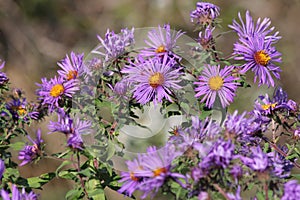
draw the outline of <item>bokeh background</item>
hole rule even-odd
[[[76,0],[0,0],[0,58],[6,61],[5,71],[12,81],[12,87],[22,88],[29,100],[35,100],[34,92],[38,87],[34,84],[40,81],[41,77],[51,77],[55,75],[58,68],[56,63],[71,51],[89,53],[97,44],[97,34],[103,36],[108,28],[118,33],[122,27],[153,27],[159,24],[169,23],[176,30],[183,29],[191,38],[197,38],[197,33],[193,29],[189,16],[190,11],[194,9],[197,1],[191,0]],[[277,83],[288,92],[290,98],[300,103],[300,68],[298,60],[300,56],[300,28],[299,24],[300,14],[300,0],[211,0],[210,2],[220,6],[223,30],[229,30],[227,25],[231,23],[233,18],[237,18],[238,10],[244,14],[247,9],[251,11],[252,16],[256,19],[260,17],[268,17],[272,19],[272,25],[276,27],[282,37],[277,46],[278,50],[283,53],[283,58],[281,80]],[[45,186],[45,191],[38,191],[41,195],[41,199],[64,199],[65,192],[72,187],[71,183],[57,179]],[[28,177],[52,170],[59,165],[60,161],[46,159],[36,165],[30,165],[20,168],[21,173]],[[255,84],[251,89],[239,92],[239,97],[235,100],[234,107],[244,106],[250,110],[254,100],[260,92],[265,92],[267,88],[258,89]],[[217,39],[217,49],[230,55],[236,37],[234,33]],[[48,135],[44,133],[44,139],[51,144],[47,148],[48,153],[54,152],[63,147],[63,138],[54,134]],[[46,121],[41,124],[45,126],[43,133],[47,132]],[[272,93],[272,88],[267,91]]]

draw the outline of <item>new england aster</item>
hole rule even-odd
[[[128,74],[127,79],[129,82],[129,84],[133,86],[133,96],[140,104],[145,104],[152,101],[156,104],[162,102],[163,98],[165,98],[172,103],[171,95],[173,90],[177,90],[182,87],[178,84],[182,81],[180,79],[181,71],[180,73],[181,68],[174,67],[175,61],[171,59],[166,55],[162,59],[158,57],[151,58],[141,63],[132,63],[133,66],[126,66],[122,72]]]
[[[171,31],[170,26],[171,25],[167,24],[162,27],[160,26],[156,29],[149,31],[148,36],[149,40],[144,41],[150,47],[148,47],[143,50],[141,50],[140,55],[147,57],[150,56],[162,56],[166,54],[169,55],[173,55],[177,56],[174,53],[175,48],[177,48],[176,42],[178,38],[184,34],[184,33],[180,31],[176,32],[177,31]]]
[[[232,76],[231,73],[234,66],[227,66],[220,70],[220,66],[215,66],[207,65],[203,70],[201,74],[198,79],[200,81],[193,83],[198,86],[195,89],[196,93],[195,97],[203,96],[201,102],[205,102],[208,108],[212,108],[213,105],[217,97],[220,99],[222,107],[224,108],[230,104],[233,100],[237,87],[237,83],[235,82],[238,78]]]

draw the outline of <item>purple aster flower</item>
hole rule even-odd
[[[112,62],[118,59],[122,56],[126,54],[126,48],[132,46],[134,42],[134,27],[130,30],[126,28],[127,29],[122,29],[120,33],[116,35],[113,31],[107,30],[106,35],[105,33],[105,38],[101,38],[99,35],[97,36],[101,44],[93,51],[93,53],[98,54],[105,56],[105,62]]]
[[[270,39],[266,41],[262,36],[255,35],[246,39],[240,37],[240,42],[234,44],[234,51],[233,55],[236,55],[235,60],[243,60],[247,62],[247,63],[241,66],[240,74],[244,74],[249,70],[251,70],[255,73],[254,80],[255,83],[258,79],[259,86],[263,84],[274,87],[274,81],[271,75],[272,72],[276,79],[280,79],[280,75],[281,69],[273,63],[277,62],[277,63],[281,62],[281,54],[272,46],[272,40]]]
[[[53,111],[55,107],[56,108],[60,107],[59,103],[64,97],[68,97],[71,98],[74,93],[79,90],[77,80],[72,79],[68,81],[65,81],[62,77],[58,77],[58,79],[56,76],[48,82],[46,78],[42,78],[42,84],[36,84],[41,88],[37,90],[37,94],[42,102],[43,105],[47,104],[50,111]]]
[[[254,134],[259,131],[260,131],[260,123],[256,122],[254,117],[245,118],[247,117],[245,117],[247,113],[248,112],[244,112],[240,115],[238,115],[238,111],[236,109],[233,114],[229,114],[226,119],[224,125],[224,126],[226,130],[227,137],[232,138],[230,137],[235,137],[239,140],[237,141],[245,142],[249,142]]]
[[[190,15],[191,21],[191,22],[196,23],[202,25],[210,25],[216,17],[217,18],[220,14],[220,8],[217,6],[213,4],[206,2],[197,2],[196,6],[196,10],[191,11]]]
[[[271,22],[269,18],[264,18],[261,22],[261,18],[258,18],[258,19],[255,26],[252,16],[251,18],[251,16],[249,11],[247,9],[246,14],[246,20],[245,24],[239,12],[238,15],[239,19],[241,23],[240,25],[236,20],[233,20],[233,24],[228,26],[231,28],[236,32],[240,38],[248,39],[246,38],[250,37],[254,37],[256,35],[263,37],[266,41],[271,40],[273,43],[281,38],[278,34],[280,32],[277,32],[272,35],[267,35],[270,34],[274,29],[274,27],[270,27]]]
[[[178,57],[174,54],[174,50],[178,47],[176,44],[177,39],[184,34],[184,32],[178,31],[172,31],[170,30],[170,26],[171,25],[167,24],[162,27],[158,25],[158,29],[154,29],[149,32],[148,35],[149,41],[147,40],[144,42],[151,47],[145,48],[146,49],[140,51],[140,55],[148,57],[149,56],[155,56],[172,55],[176,57]]]
[[[0,160],[0,181],[2,178],[3,174],[5,170],[5,164],[3,160],[1,158]]]
[[[212,120],[208,118],[207,117],[204,121],[200,120],[198,116],[192,116],[192,124],[190,125],[186,128],[178,127],[176,130],[176,134],[170,137],[168,143],[170,143],[175,144],[179,151],[184,152],[192,148],[193,149],[198,150],[200,155],[198,156],[202,157],[206,156],[207,152],[210,148],[207,147],[210,146],[206,143],[203,143],[204,140],[212,140],[216,139],[219,134],[220,134],[221,130],[220,126]]]
[[[181,68],[173,69],[174,62],[172,59],[170,60],[167,55],[164,55],[162,62],[160,58],[155,57],[148,60],[144,63],[133,66],[130,66],[121,71],[124,73],[128,73],[128,77],[129,84],[133,84],[133,96],[140,104],[145,104],[152,101],[156,104],[163,101],[161,100],[165,98],[172,103],[171,95],[173,94],[173,90],[177,90],[181,88],[178,82],[181,82],[180,77],[181,73],[180,72]]]
[[[207,27],[206,28],[204,32],[202,31],[199,32],[199,38],[197,40],[203,48],[203,49],[208,50],[213,47],[214,42],[213,38],[212,33],[214,29],[209,26]]]
[[[36,105],[27,103],[27,102],[26,98],[19,98],[17,99],[13,98],[12,101],[11,101],[6,104],[6,108],[10,113],[12,116],[14,120],[18,120],[21,118],[25,121],[29,121],[29,119],[34,119],[36,120],[38,118],[39,112],[35,111],[37,110]]]
[[[43,139],[42,141],[41,136],[41,131],[39,128],[36,133],[36,138],[34,141],[28,134],[28,139],[31,141],[32,145],[26,145],[19,153],[18,159],[22,161],[23,162],[19,165],[22,166],[34,160],[40,156],[41,155]]]
[[[258,147],[252,147],[251,149],[252,155],[251,153],[250,157],[241,157],[241,161],[252,170],[259,172],[263,172],[268,169],[269,165],[270,166],[268,157],[266,153],[264,153],[260,147],[261,146],[256,146]]]
[[[287,182],[284,185],[284,192],[282,198],[281,196],[281,200],[296,200],[300,199],[300,185],[297,180],[291,180]]]
[[[233,102],[233,97],[234,99],[236,89],[238,84],[235,82],[238,78],[232,76],[231,73],[234,67],[232,66],[225,66],[225,68],[220,70],[220,66],[213,66],[207,65],[203,70],[201,75],[199,77],[199,82],[195,82],[194,84],[198,85],[195,90],[197,92],[195,96],[196,97],[204,96],[201,101],[202,102],[206,102],[206,106],[211,109],[217,97],[220,99],[223,109],[231,103],[229,102]]]
[[[211,166],[209,167],[218,166],[224,168],[226,168],[230,163],[234,156],[234,151],[235,147],[231,140],[225,141],[224,141],[220,139],[217,141],[216,141],[212,147],[212,148],[208,155],[205,157],[204,158],[200,164],[200,166],[206,166],[209,162]]]
[[[208,193],[204,191],[200,191],[202,192],[199,192],[198,196],[198,200],[209,200],[210,198]]]
[[[67,144],[70,148],[75,149],[82,150],[83,148],[83,140],[81,136],[82,135],[91,133],[92,129],[91,130],[92,123],[89,121],[84,121],[79,119],[78,117],[72,118],[68,115],[62,110],[59,110],[58,117],[58,121],[56,122],[50,121],[48,127],[51,133],[55,132],[59,132],[64,133],[67,137]]]
[[[8,80],[9,80],[7,76],[4,72],[0,72],[0,86],[1,86],[8,82]],[[2,64],[0,66],[0,70],[3,69],[3,68],[5,64],[5,62],[2,62]],[[1,62],[1,59],[0,61]]]
[[[131,194],[137,189],[143,192],[143,195],[140,197],[143,199],[147,197],[150,192],[152,197],[153,197],[167,180],[169,177],[176,181],[183,186],[183,183],[178,179],[185,179],[185,176],[171,171],[173,167],[171,163],[178,155],[175,151],[175,147],[172,145],[168,145],[161,149],[156,149],[156,147],[150,147],[147,149],[147,153],[139,155],[138,159],[137,159],[132,162],[127,162],[129,171],[128,173],[123,173],[121,181],[124,182],[123,185],[119,191]]]
[[[159,150],[154,147],[149,147],[147,150],[147,154],[144,154],[142,160],[143,160],[141,174],[145,177],[147,177],[141,184],[139,188],[142,192],[144,192],[141,198],[144,199],[150,192],[152,197],[156,194],[168,178],[172,177],[172,179],[176,181],[182,185],[179,179],[180,178],[184,180],[185,176],[171,171],[173,166],[171,165],[172,161],[176,158],[177,154],[176,154],[174,146],[167,146]]]
[[[294,164],[288,160],[283,156],[277,152],[273,151],[267,154],[270,160],[270,164],[272,165],[272,174],[280,178],[285,178],[289,177],[291,171],[294,166]],[[283,152],[287,153],[288,149],[286,148],[281,148]]]
[[[138,189],[140,185],[143,180],[143,173],[141,172],[143,168],[141,162],[142,164],[142,157],[140,156],[138,156],[137,159],[132,160],[134,161],[126,161],[127,169],[128,167],[128,172],[121,172],[121,176],[122,178],[118,181],[123,183],[122,187],[117,191],[121,193],[125,193],[129,196],[132,196],[133,192],[137,190],[139,190]]]
[[[287,109],[289,111],[296,111],[297,109],[297,103],[295,101],[291,100],[288,99],[288,95],[287,94],[281,87],[277,87],[277,88],[274,93],[275,93],[273,97],[272,102],[276,103],[276,109]]]
[[[11,190],[12,196],[10,199],[9,193],[3,189],[1,191],[1,196],[3,200],[37,200],[38,198],[38,197],[32,190],[30,193],[26,193],[25,189],[23,187],[21,192],[20,193],[16,185],[13,184]]]
[[[243,169],[240,165],[236,164],[232,166],[230,170],[230,173],[236,181],[242,177],[243,175]]]
[[[63,70],[58,70],[58,74],[66,80],[68,81],[72,79],[75,79],[81,76],[84,72],[84,68],[83,60],[84,54],[76,54],[73,52],[71,52],[70,57],[67,54],[66,56],[61,62],[57,63],[62,69]]]

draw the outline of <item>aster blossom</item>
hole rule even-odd
[[[60,108],[58,115],[58,122],[50,121],[48,128],[50,131],[50,133],[56,132],[60,132],[65,134],[67,138],[67,146],[68,146],[73,149],[82,150],[83,148],[83,142],[82,135],[91,133],[92,129],[91,128],[92,124],[91,122],[86,120],[82,120],[78,117],[76,117],[72,118],[61,109]]]
[[[72,79],[68,81],[66,81],[61,77],[56,77],[55,75],[55,77],[49,80],[49,82],[46,78],[42,78],[42,83],[40,84],[36,84],[40,87],[37,91],[37,95],[39,96],[39,100],[41,100],[43,105],[47,105],[50,110],[52,112],[55,108],[59,108],[59,101],[63,100],[65,96],[71,98],[74,93],[79,90],[78,83],[76,80]]]
[[[157,149],[156,147],[152,146],[148,148],[146,154],[140,154],[138,158],[132,162],[127,162],[130,173],[122,173],[122,182],[125,182],[119,191],[124,191],[128,194],[132,194],[134,189],[139,190],[143,192],[142,199],[146,198],[150,192],[152,197],[157,193],[159,189],[170,177],[180,184],[183,185],[180,179],[186,178],[180,174],[172,172],[172,161],[178,156],[173,145],[167,145],[161,149]],[[130,189],[129,185],[133,186]]]
[[[240,25],[236,20],[233,20],[233,24],[228,26],[231,28],[236,32],[237,32],[238,36],[243,39],[246,39],[250,37],[254,37],[256,35],[263,37],[266,41],[270,40],[273,42],[279,41],[278,40],[282,37],[278,36],[279,32],[275,32],[273,35],[269,33],[272,33],[274,31],[275,27],[270,27],[271,23],[270,19],[265,17],[262,21],[261,18],[258,18],[256,24],[255,24],[253,19],[248,10],[246,12],[246,16],[245,18],[246,22],[244,22],[239,11],[238,16],[240,21]]]
[[[4,72],[0,72],[0,86],[1,86],[8,82],[8,80],[9,80],[7,76]],[[0,70],[3,69],[4,65],[5,67],[5,62],[2,62],[0,66]],[[1,63],[1,59],[0,61]]]
[[[170,60],[166,54],[162,59],[155,57],[150,59],[141,64],[138,63],[136,66],[131,66],[127,67],[121,72],[128,73],[127,79],[132,87],[133,96],[140,104],[145,104],[152,101],[156,104],[160,102],[165,98],[172,103],[171,94],[172,96],[172,91],[180,89],[182,87],[178,84],[182,81],[180,79],[181,71],[180,73],[181,67],[175,68],[173,67],[175,63],[171,58]]]
[[[197,85],[195,89],[196,93],[195,97],[199,97],[203,95],[201,102],[206,102],[206,106],[211,109],[217,97],[220,99],[222,107],[224,108],[229,105],[233,101],[237,87],[238,83],[234,82],[239,79],[231,75],[234,66],[226,66],[220,70],[220,66],[208,65],[203,69],[202,74],[198,77],[199,82],[194,82],[195,85]]]
[[[281,196],[281,200],[296,200],[300,199],[300,185],[297,180],[291,180],[287,182],[284,185],[284,192],[282,198]]]
[[[208,49],[212,48],[213,44],[214,44],[214,40],[212,34],[212,33],[215,28],[211,28],[210,26],[207,26],[205,30],[206,31],[201,31],[199,32],[199,36],[197,40],[198,44],[199,42],[200,44],[205,50],[210,50]]]
[[[98,40],[100,41],[100,45],[94,50],[93,49],[93,53],[101,55],[105,57],[105,62],[112,62],[119,58],[125,54],[127,53],[126,48],[132,46],[134,43],[134,27],[130,30],[128,28],[122,29],[119,34],[115,34],[115,32],[108,29],[106,33],[104,38],[101,38],[98,34]]]
[[[260,123],[256,122],[254,117],[253,116],[247,117],[246,118],[247,112],[243,112],[240,116],[237,111],[236,109],[233,113],[228,115],[224,123],[225,131],[227,135],[229,138],[233,137],[238,139],[238,141],[242,142],[242,143],[251,141],[256,139],[252,136],[254,135],[261,130],[260,127]]]
[[[68,81],[72,79],[76,79],[81,76],[83,75],[85,68],[83,61],[84,54],[76,54],[73,52],[71,52],[70,57],[67,54],[66,57],[56,64],[62,69],[60,70],[58,70],[58,74],[62,77]]]
[[[267,154],[263,152],[260,146],[256,146],[258,147],[253,147],[251,148],[251,152],[252,152],[249,157],[241,157],[241,161],[252,170],[259,172],[263,172],[268,169],[270,165],[270,161]]]
[[[37,158],[41,155],[42,147],[43,139],[42,141],[41,135],[41,131],[39,128],[36,133],[36,138],[34,141],[28,134],[28,139],[31,141],[32,145],[25,145],[23,149],[19,152],[19,156],[17,157],[23,162],[19,165],[22,166],[32,161]]]
[[[174,50],[178,47],[176,43],[176,41],[185,33],[181,31],[171,31],[170,26],[171,25],[167,24],[162,27],[160,26],[159,25],[157,29],[152,29],[152,30],[148,32],[148,36],[149,40],[145,40],[145,42],[149,47],[146,48],[140,51],[140,55],[147,57],[150,56],[162,56],[166,54],[167,55],[172,55],[178,58],[179,57],[175,55]]]
[[[38,198],[38,196],[32,191],[28,193],[26,193],[25,188],[22,188],[22,191],[20,192],[15,184],[13,184],[12,187],[11,191],[12,195],[12,198],[10,198],[9,193],[3,189],[1,191],[1,196],[3,200],[37,200]]]
[[[10,113],[12,116],[14,120],[18,120],[22,118],[25,121],[29,121],[29,119],[37,119],[39,114],[36,110],[37,110],[36,106],[27,102],[26,98],[13,98],[11,101],[6,104],[6,108]]]
[[[205,2],[197,2],[196,6],[196,10],[191,11],[190,16],[191,22],[196,23],[202,25],[208,25],[212,23],[220,14],[220,8],[217,6],[211,3]]]
[[[280,79],[280,75],[281,69],[274,63],[281,63],[281,53],[278,52],[275,47],[272,46],[272,40],[265,41],[264,37],[256,35],[254,37],[250,37],[246,39],[240,37],[240,42],[234,44],[234,50],[233,55],[235,55],[235,60],[243,60],[247,62],[241,66],[240,74],[243,74],[250,70],[254,71],[254,82],[258,81],[259,86],[263,84],[274,87],[275,84],[271,74],[277,79]]]

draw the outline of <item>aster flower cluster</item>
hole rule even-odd
[[[120,198],[124,195],[138,199],[155,198],[160,195],[167,194],[175,199],[225,199],[229,200],[250,199],[298,199],[299,187],[292,169],[299,168],[300,110],[298,103],[288,98],[287,94],[281,87],[277,87],[273,94],[260,95],[255,102],[252,110],[243,112],[231,109],[238,91],[244,92],[250,84],[246,83],[246,74],[250,71],[254,71],[254,82],[258,82],[258,86],[265,85],[273,88],[280,76],[281,53],[274,47],[281,37],[271,25],[270,18],[258,19],[255,23],[248,10],[244,21],[241,12],[229,27],[235,32],[238,38],[234,45],[232,54],[226,57],[217,49],[217,38],[226,34],[214,35],[214,30],[218,29],[219,18],[221,10],[218,6],[207,2],[198,2],[195,9],[189,14],[199,38],[187,41],[183,31],[172,30],[170,24],[159,25],[155,28],[146,29],[147,33],[140,46],[139,30],[124,28],[118,33],[108,29],[104,37],[98,36],[99,44],[86,59],[83,53],[72,52],[59,61],[57,74],[51,78],[43,77],[36,91],[38,103],[30,103],[19,88],[0,97],[0,182],[2,199],[38,199],[37,195],[31,189],[40,189],[55,177],[63,178],[74,181],[74,188],[66,194],[66,199],[104,199],[104,188],[110,188],[119,192]],[[32,121],[38,121],[51,116],[48,124],[49,136],[56,138],[59,132],[66,138],[64,148],[61,152],[48,153],[44,147],[47,142],[40,128],[36,133],[36,138],[31,138],[27,130]],[[50,158],[63,161],[54,173],[49,172],[25,179],[18,172],[18,167],[34,163],[44,158]],[[0,72],[0,94],[9,89],[8,79],[5,73]],[[18,136],[27,136],[29,143],[18,140]],[[15,163],[14,155],[13,151],[18,151],[19,163]],[[4,62],[0,62],[0,69],[4,68]],[[253,192],[249,198],[249,191]]]

